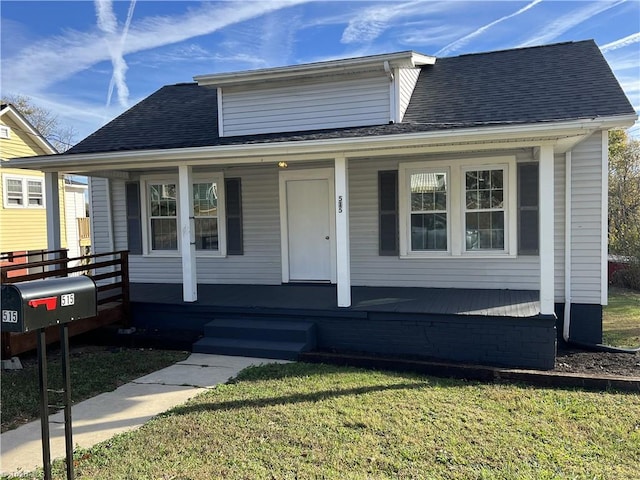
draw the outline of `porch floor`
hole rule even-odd
[[[539,292],[526,290],[451,289],[439,288],[367,287],[352,287],[352,307],[337,308],[337,294],[335,285],[315,284],[254,285],[230,284],[208,285],[200,284],[198,288],[198,301],[190,305],[253,309],[271,309],[367,312],[382,312],[487,316],[504,317],[532,317],[540,314]],[[131,301],[161,304],[183,304],[181,284],[130,283]]]

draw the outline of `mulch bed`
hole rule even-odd
[[[559,345],[556,358],[556,365],[553,371],[567,373],[583,373],[593,375],[605,375],[609,376],[613,375],[640,378],[640,351],[633,354],[627,353],[616,353],[592,351],[588,351],[583,349],[573,348]]]

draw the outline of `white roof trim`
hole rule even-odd
[[[413,68],[417,66],[435,64],[436,57],[424,55],[411,51],[406,51],[395,53],[378,55],[297,65],[236,72],[198,75],[192,78],[201,86],[212,86],[237,85],[246,83],[282,80],[321,74],[351,73],[375,69],[384,72],[384,63],[387,62],[392,68]]]
[[[57,154],[58,152],[26,118],[11,104],[8,104],[0,110],[0,118],[6,114],[15,122],[26,132],[43,151],[46,154]]]
[[[8,167],[36,169],[44,171],[81,172],[116,169],[130,169],[135,162],[138,168],[162,163],[167,166],[200,161],[212,162],[212,158],[222,164],[237,163],[250,159],[254,162],[271,162],[284,156],[316,155],[326,159],[339,153],[348,157],[370,156],[373,151],[384,150],[391,156],[394,149],[439,146],[446,149],[453,145],[480,144],[499,142],[526,142],[532,145],[552,142],[560,152],[567,148],[564,144],[569,139],[571,146],[598,130],[629,127],[636,121],[636,115],[628,115],[593,119],[504,126],[467,128],[406,134],[285,142],[148,150],[129,151],[16,158],[7,162]]]

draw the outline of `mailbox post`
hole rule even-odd
[[[59,324],[62,361],[63,393],[65,429],[66,466],[68,480],[74,477],[70,382],[68,324],[76,320],[97,316],[97,293],[94,281],[88,276],[78,276],[32,281],[13,284],[1,285],[1,306],[2,312],[1,331],[23,333],[36,331],[38,352],[41,426],[44,476],[45,480],[51,480],[50,438],[49,429],[49,409],[45,328]]]

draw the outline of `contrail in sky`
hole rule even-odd
[[[473,32],[447,45],[434,54],[436,56],[444,56],[463,47],[465,45],[472,39],[499,23],[523,13],[542,1],[543,0],[535,0],[512,14],[502,17],[490,23],[479,28]]]
[[[640,32],[629,35],[621,39],[609,43],[601,47],[601,51],[604,52],[610,51],[625,47],[632,44],[640,42]]]
[[[117,88],[119,104],[126,108],[128,105],[129,90],[126,84],[125,75],[128,68],[123,56],[124,46],[136,3],[136,0],[132,0],[129,7],[125,24],[122,33],[119,38],[117,36],[117,20],[113,8],[113,4],[111,0],[95,0],[98,28],[106,34],[105,40],[107,44],[113,67],[113,72],[109,87],[107,101],[107,106],[110,105],[114,87]]]

